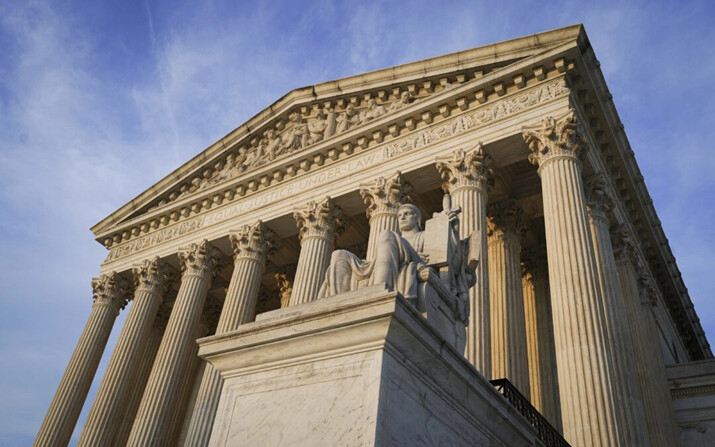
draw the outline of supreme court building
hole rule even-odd
[[[469,446],[715,446],[715,363],[583,26],[574,26],[293,90],[91,228],[109,252],[92,284],[94,295],[90,316],[33,445],[67,447],[83,404],[91,407],[77,445],[84,446]],[[419,245],[405,236],[402,222],[406,208],[421,213]],[[105,348],[113,353],[93,402],[84,402]],[[105,346],[118,312],[128,313],[115,346]],[[383,262],[395,273],[393,282],[377,280],[372,267]],[[341,271],[336,249],[348,250]]]

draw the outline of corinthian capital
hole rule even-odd
[[[579,158],[582,152],[582,148],[580,144],[580,140],[577,129],[577,121],[573,109],[559,118],[547,117],[538,124],[533,126],[526,126],[522,128],[522,135],[530,150],[529,161],[533,164],[543,166],[545,162],[557,158],[567,157],[574,158]]]
[[[635,243],[632,235],[629,229],[622,223],[611,228],[610,233],[615,258],[617,263],[631,262],[635,269],[638,265],[635,250]]]
[[[102,305],[111,307],[117,312],[126,305],[130,297],[131,289],[131,283],[116,272],[113,271],[96,278],[93,278],[91,283],[93,291],[93,300],[96,305]]]
[[[278,244],[275,238],[275,233],[264,225],[262,221],[258,220],[255,224],[242,226],[239,230],[232,232],[229,236],[232,245],[234,256],[234,260],[242,259],[252,259],[260,263],[265,263],[267,256],[272,255],[278,249]]]
[[[187,247],[179,250],[178,254],[181,264],[182,275],[190,275],[201,276],[209,279],[213,277],[222,264],[223,254],[205,239],[198,244],[192,243]]]
[[[319,237],[331,240],[344,229],[344,222],[339,218],[341,214],[341,209],[335,205],[330,197],[326,197],[323,201],[319,202],[311,201],[305,206],[294,211],[294,215],[299,231],[299,237],[301,241],[306,237]]]
[[[163,261],[158,256],[151,259],[144,260],[141,265],[137,266],[132,269],[136,290],[145,290],[157,294],[161,297],[173,282],[177,280],[177,272],[170,265]]]
[[[443,185],[443,189],[449,193],[463,187],[474,187],[486,190],[493,185],[493,179],[492,160],[490,155],[484,154],[482,142],[480,142],[468,152],[462,149],[459,149],[453,153],[451,157],[441,157],[436,159],[436,167],[445,183]]]
[[[377,214],[396,214],[399,206],[411,200],[409,194],[412,190],[412,186],[408,183],[403,181],[400,171],[398,171],[391,177],[387,178],[383,177],[379,177],[374,181],[370,183],[361,185],[359,190],[360,194],[367,206],[366,212],[368,219]]]
[[[523,216],[523,210],[517,206],[510,200],[505,201],[490,203],[487,210],[488,214],[487,225],[488,236],[502,239],[511,238],[517,242],[525,230],[525,226]]]
[[[603,174],[599,174],[587,181],[586,192],[587,207],[592,218],[608,221],[608,213],[612,207],[612,200],[608,192],[606,184],[606,179]]]

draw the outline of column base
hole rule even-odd
[[[486,445],[541,446],[535,432],[474,367],[442,338],[416,309],[397,293],[385,291],[381,285],[267,313],[233,332],[200,340],[200,354],[221,373],[224,383],[210,442],[211,447],[235,445],[270,446],[345,445],[358,446],[428,445],[473,446]]]

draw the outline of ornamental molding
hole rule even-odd
[[[444,191],[450,194],[461,188],[476,188],[487,192],[490,187],[494,185],[494,173],[492,167],[492,159],[490,155],[484,153],[482,142],[478,142],[477,145],[468,151],[461,149],[453,152],[451,157],[440,157],[436,159],[436,167],[442,178],[445,181],[442,186]]]
[[[93,299],[94,305],[111,307],[118,315],[119,310],[124,308],[131,297],[132,288],[130,282],[115,271],[113,271],[92,279],[91,284],[93,291]]]
[[[234,261],[241,259],[249,259],[258,262],[262,264],[266,262],[267,257],[275,253],[278,248],[278,242],[275,237],[275,233],[263,224],[262,220],[258,220],[254,225],[244,225],[238,230],[229,233],[229,239],[231,243],[233,251]]]
[[[327,197],[319,202],[311,201],[306,205],[295,210],[293,215],[299,230],[299,239],[302,243],[305,238],[313,237],[326,239],[333,243],[334,238],[345,229],[345,224],[340,218],[342,211],[339,207],[335,205],[330,197]]]
[[[403,204],[408,203],[412,201],[410,194],[413,189],[412,185],[403,180],[401,172],[397,171],[393,176],[387,178],[381,176],[371,182],[360,185],[359,193],[367,206],[366,213],[368,220],[375,216],[387,214],[396,216],[398,208]]]
[[[549,116],[534,126],[526,126],[522,128],[522,135],[531,152],[528,158],[531,163],[538,166],[539,173],[548,162],[564,158],[580,160],[584,157],[585,146],[580,136],[575,112],[572,108],[565,114],[556,118]]]
[[[182,278],[188,275],[197,276],[210,281],[216,275],[218,271],[223,265],[223,255],[220,250],[209,243],[205,238],[199,243],[193,243],[179,250],[178,255],[181,264]]]
[[[370,141],[357,138],[358,145],[348,141],[339,146],[325,148],[318,154],[305,154],[309,158],[297,159],[296,164],[287,164],[279,170],[269,171],[258,178],[250,179],[244,176],[236,182],[227,182],[231,186],[224,191],[217,191],[213,196],[153,218],[115,235],[105,242],[110,248],[105,263],[113,262],[169,241],[198,231],[243,214],[254,208],[260,207],[350,174],[377,166],[385,161],[413,151],[483,127],[569,95],[565,80],[561,78],[525,88],[517,93],[500,97],[494,101],[475,106],[473,111],[431,123],[428,127],[416,131],[417,119],[405,117],[404,126],[393,130],[395,140],[388,143],[376,144],[375,134]],[[339,160],[345,157],[352,158],[345,165],[325,170],[324,164]],[[282,182],[296,179],[283,187]],[[389,129],[384,135],[390,135]],[[394,123],[389,128],[397,127]]]

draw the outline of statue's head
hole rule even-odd
[[[421,230],[421,213],[417,207],[412,204],[403,204],[398,209],[398,226],[401,231],[407,231],[415,229]]]

